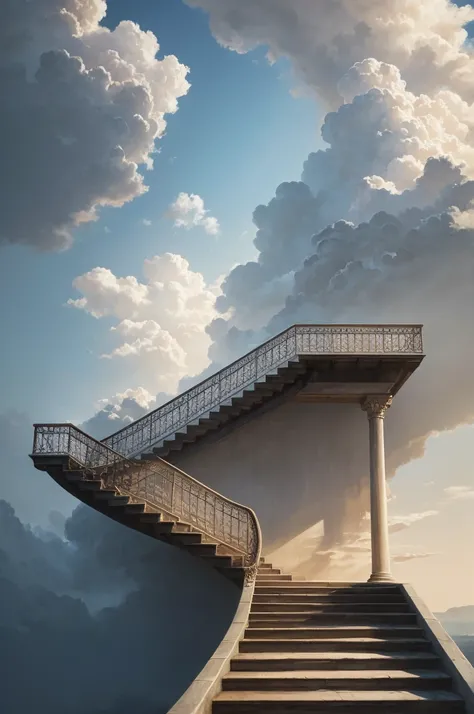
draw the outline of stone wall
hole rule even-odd
[[[361,514],[368,509],[368,428],[366,416],[356,404],[320,404],[289,401],[283,404],[248,417],[239,427],[222,434],[216,433],[172,456],[173,463],[223,494],[254,509],[261,523],[266,551],[295,536],[323,518],[327,545],[341,538],[344,531],[359,529]]]

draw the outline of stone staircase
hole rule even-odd
[[[213,714],[243,714],[271,712],[275,714],[331,712],[358,714],[394,712],[398,714],[448,714],[465,711],[463,699],[453,692],[450,678],[417,623],[417,619],[400,587],[395,584],[334,583],[297,581],[266,563],[260,563],[248,626],[237,655],[232,659],[230,672],[222,679],[222,690],[213,701]]]
[[[308,371],[310,366],[311,358],[304,359],[296,357],[266,374],[218,405],[213,409],[156,444],[151,451],[143,453],[141,457],[148,460],[158,457],[170,459],[173,453],[180,451],[218,430],[225,428],[233,428],[238,420],[279,397],[283,398],[302,387],[305,380],[309,375]]]
[[[108,448],[69,424],[48,426],[36,425],[35,448],[32,457],[36,468],[49,473],[55,481],[71,494],[87,505],[128,527],[186,551],[204,562],[241,587],[251,570],[254,574],[261,546],[261,537],[258,522],[253,511],[218,494],[170,464],[156,458],[151,465],[142,460],[132,461],[114,455]],[[107,459],[111,461],[96,467],[90,465]],[[80,464],[81,457],[87,463]]]
[[[243,579],[242,557],[227,547],[207,537],[197,529],[166,514],[146,511],[146,503],[140,503],[116,489],[110,489],[101,481],[84,478],[82,471],[67,471],[64,476],[75,491],[75,495],[85,503],[115,520],[133,529],[177,547],[200,558],[230,579],[240,583]]]

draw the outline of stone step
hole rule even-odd
[[[386,639],[382,637],[368,635],[364,637],[360,632],[356,635],[328,632],[321,632],[312,638],[270,638],[265,636],[246,638],[239,643],[239,649],[240,653],[257,652],[287,652],[290,646],[292,652],[346,652],[381,653],[405,651],[418,652],[431,652],[431,643],[423,637],[421,631],[407,635],[391,636]]]
[[[270,613],[260,614],[250,613],[249,620],[253,627],[297,627],[307,626],[315,627],[322,625],[357,625],[382,626],[386,624],[395,625],[416,625],[417,617],[415,613],[373,613],[353,612],[347,610],[334,613],[327,612],[303,614],[299,613]]]
[[[253,604],[269,603],[288,604],[292,603],[305,605],[357,603],[369,605],[373,603],[387,602],[394,603],[406,603],[407,601],[401,593],[379,594],[352,594],[338,593],[334,591],[310,593],[304,593],[294,592],[288,589],[287,593],[272,592],[261,594],[260,589],[254,593]]]
[[[383,639],[393,637],[397,638],[404,637],[420,637],[422,632],[421,628],[414,626],[375,625],[377,626],[339,624],[339,625],[302,626],[286,627],[282,626],[278,627],[248,627],[245,632],[245,639],[301,639],[336,638],[365,637]]]
[[[116,508],[120,508],[125,506],[128,505],[129,501],[130,500],[128,496],[119,496],[115,495],[113,499],[107,501],[107,505]]]
[[[145,509],[145,503],[127,503],[123,508],[123,514],[126,516],[134,516],[138,514],[143,514]]]
[[[393,594],[399,594],[401,590],[393,588],[392,590],[380,589],[378,585],[371,588],[353,590],[312,585],[311,583],[305,583],[301,581],[288,581],[277,583],[266,581],[265,583],[261,582],[257,582],[255,588],[256,595],[278,595],[279,597],[298,594],[315,595],[342,595],[351,596],[374,595],[386,597]]]
[[[268,397],[270,397],[279,393],[280,393],[284,386],[284,381],[274,382],[273,384],[266,382],[255,382],[254,385],[255,392],[262,394]]]
[[[411,612],[408,602],[404,601],[393,602],[391,597],[387,602],[383,601],[368,603],[364,603],[354,602],[350,600],[346,602],[335,602],[322,599],[318,602],[281,602],[277,601],[263,602],[256,602],[252,605],[251,614],[265,615],[266,613],[274,615],[283,614],[309,614],[320,612],[336,613],[340,611],[349,610],[353,612],[370,613],[391,612],[397,613]]]
[[[272,584],[278,582],[284,582],[292,580],[292,576],[287,574],[276,574],[275,570],[270,570],[272,571],[268,573],[258,572],[256,580],[257,586],[259,582],[267,583],[268,580]]]
[[[140,518],[140,521],[144,523],[156,523],[160,521],[162,517],[160,513],[152,512],[151,512],[143,514]]]
[[[372,671],[357,670],[345,671],[336,670],[327,671],[301,670],[270,672],[255,671],[251,672],[231,672],[225,675],[222,680],[222,686],[224,691],[244,690],[248,691],[287,690],[295,691],[302,690],[325,690],[332,689],[339,690],[422,690],[441,689],[448,690],[451,686],[451,678],[440,670],[419,670],[413,671],[398,670],[384,671],[380,670]]]
[[[186,546],[191,545],[197,545],[202,543],[202,536],[200,533],[189,532],[185,533],[170,533],[170,539],[172,541]]]
[[[212,557],[216,556],[217,550],[217,543],[209,543],[193,544],[189,543],[188,548],[189,552],[195,555],[207,557]]]
[[[231,661],[231,671],[281,671],[302,670],[358,670],[363,669],[369,671],[377,670],[428,669],[439,667],[440,660],[435,654],[428,652],[395,652],[389,653],[361,652],[292,652],[252,652],[235,655]]]
[[[76,485],[79,490],[84,491],[92,491],[96,492],[101,490],[101,481],[97,479],[83,479],[77,481]]]
[[[99,501],[107,501],[113,499],[118,493],[113,489],[101,489],[99,490],[94,490],[93,493],[94,500]]]
[[[223,569],[227,568],[231,568],[233,563],[231,556],[219,555],[214,556],[202,556],[203,561],[207,562],[217,568],[221,568]]]
[[[292,579],[291,582],[282,585],[278,579],[272,580],[270,579],[266,582],[265,587],[289,588],[294,589],[304,588],[304,591],[320,590],[325,591],[331,590],[341,593],[380,593],[401,592],[400,586],[396,584],[366,583],[334,582],[312,581],[305,580],[301,579]]]
[[[213,701],[213,714],[289,714],[295,712],[307,714],[327,714],[332,711],[342,714],[391,714],[460,714],[465,711],[463,699],[450,691],[393,691],[322,690],[320,691],[278,691],[272,692],[258,691],[220,692]]]
[[[258,577],[262,575],[270,575],[268,574],[276,575],[280,575],[282,574],[280,569],[274,568],[273,569],[270,565],[264,564],[259,566]]]
[[[173,521],[164,521],[146,522],[142,523],[142,517],[140,517],[141,527],[144,533],[154,536],[167,535],[177,533],[180,527],[186,527]]]

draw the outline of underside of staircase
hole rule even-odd
[[[400,361],[397,357],[382,359],[376,356],[372,358],[349,357],[344,360],[312,355],[299,355],[277,367],[267,373],[196,419],[186,424],[156,443],[153,447],[141,453],[141,458],[148,460],[158,457],[173,461],[173,456],[195,444],[222,437],[256,414],[277,407],[288,399],[297,397],[304,400],[310,396],[306,392],[311,384],[343,384],[349,379],[374,383],[383,382],[387,374],[394,374],[392,392],[396,393],[407,376],[405,362],[402,367]]]
[[[53,466],[51,457],[45,458],[42,466],[40,458],[36,457],[35,464],[38,469],[45,470],[66,490],[87,505],[115,520],[137,531],[179,548],[202,560],[239,585],[244,581],[245,573],[243,555],[229,546],[214,539],[190,524],[182,521],[165,512],[160,513],[147,502],[128,494],[124,489],[110,486],[105,478],[88,478],[83,469],[68,469],[68,459],[57,459]]]
[[[267,405],[276,406],[280,402],[299,391],[304,385],[309,377],[308,365],[305,361],[295,358],[258,380],[228,399],[224,401],[213,410],[200,417],[155,445],[152,450],[142,454],[142,458],[147,459],[158,457],[165,458],[172,461],[173,454],[195,443],[200,442],[218,432],[220,436],[233,429],[246,417]]]
[[[392,584],[298,581],[263,561],[259,569],[247,628],[239,646],[239,653],[231,659],[230,672],[222,678],[222,691],[213,699],[212,714],[271,714],[347,712],[351,714],[386,714],[448,714],[465,712],[464,700],[453,691],[452,681],[417,622],[417,618],[399,585]]]

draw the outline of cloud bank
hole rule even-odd
[[[131,710],[140,714],[165,714],[208,660],[230,623],[236,606],[238,589],[199,561],[176,549],[132,531],[86,507],[80,505],[66,522],[62,533],[57,535],[48,530],[33,530],[19,521],[10,505],[0,499],[0,583],[2,595],[0,634],[4,656],[1,676],[2,706],[5,712],[27,712],[34,708],[39,714],[84,714],[125,714]]]
[[[151,168],[155,141],[163,135],[166,127],[165,115],[176,112],[178,98],[186,94],[190,86],[186,78],[188,70],[173,54],[158,60],[159,44],[153,33],[144,31],[133,22],[123,21],[112,31],[100,24],[108,7],[104,0],[5,0],[0,31],[0,84],[3,99],[0,120],[0,151],[4,180],[0,194],[0,243],[26,244],[42,250],[65,249],[71,244],[73,227],[95,219],[100,206],[121,206],[147,190],[140,167]]]

